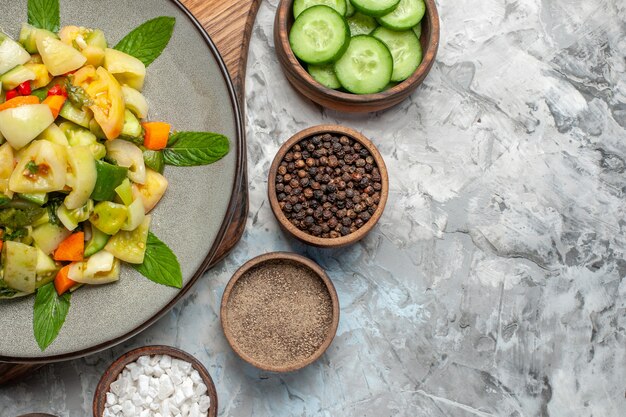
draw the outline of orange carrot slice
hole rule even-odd
[[[20,96],[13,98],[9,100],[4,103],[0,104],[0,111],[18,107],[25,105],[38,104],[40,103],[39,98],[35,96],[29,95],[31,96]]]
[[[160,150],[166,147],[168,142],[171,125],[167,123],[163,122],[146,122],[142,124],[145,130],[144,145],[147,148],[151,150]]]
[[[69,275],[69,270],[72,265],[73,264],[69,264],[60,269],[56,276],[54,280],[54,285],[57,292],[59,296],[65,293],[77,283],[69,278],[68,273]]]
[[[45,98],[42,103],[48,105],[52,113],[54,118],[56,119],[60,112],[66,100],[66,97],[59,95],[52,95]]]
[[[76,232],[71,235],[64,240],[57,248],[54,253],[54,259],[57,261],[82,261],[84,254],[84,232]]]

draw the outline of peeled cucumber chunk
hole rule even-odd
[[[13,89],[25,82],[33,80],[36,78],[36,74],[32,70],[28,68],[23,65],[19,65],[11,70],[0,76],[0,82],[2,82],[3,88],[8,91]]]
[[[35,227],[31,234],[36,246],[41,249],[44,253],[49,255],[51,253],[59,246],[59,244],[69,236],[72,233],[64,227],[50,223],[46,223],[37,227]]]
[[[15,67],[27,63],[31,58],[29,53],[19,44],[8,37],[0,37],[0,76]]]
[[[142,127],[139,121],[131,111],[125,108],[125,114],[124,123],[121,134],[122,136],[126,136],[134,138],[138,138],[142,136]]]
[[[378,20],[381,25],[389,29],[398,31],[409,30],[421,21],[425,13],[426,8],[425,5],[424,0],[400,0],[400,2],[396,8],[389,14],[379,17]]]
[[[389,49],[393,58],[393,71],[391,81],[397,82],[405,80],[413,74],[418,67],[422,60],[422,49],[418,38],[412,30],[408,30],[400,32],[387,29],[383,27],[380,27],[374,31],[372,35],[383,42]]]
[[[57,35],[50,31],[32,26],[24,22],[20,32],[19,41],[27,51],[32,54],[36,53],[38,52],[36,40],[40,37],[51,37],[55,39],[59,39]]]
[[[57,39],[49,37],[39,37],[36,41],[38,50],[42,58],[43,62],[52,76],[59,76],[78,69],[84,65],[87,59],[79,51]]]
[[[0,111],[0,131],[5,138],[11,145],[14,149],[18,150],[25,146],[33,140],[49,126],[53,123],[54,118],[50,109],[46,104],[35,104],[31,105],[25,105],[18,107]]]
[[[91,112],[86,108],[79,108],[75,106],[68,100],[64,104],[59,114],[60,116],[69,121],[81,126],[85,128],[89,128],[89,124],[93,117]]]
[[[6,285],[16,290],[27,293],[31,293],[35,291],[36,285],[37,251],[35,247],[29,246],[22,243],[11,241],[6,241],[3,246],[2,255],[3,275],[3,279]]]
[[[294,18],[296,18],[305,10],[313,6],[318,5],[325,5],[332,8],[337,11],[340,15],[345,16],[347,11],[347,4],[350,0],[295,0],[293,4],[293,10]]]

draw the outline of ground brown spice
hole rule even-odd
[[[314,272],[307,268],[289,261],[277,260],[260,265],[246,272],[236,283],[229,298],[226,311],[227,320],[235,343],[243,353],[264,365],[283,367],[293,365],[312,356],[323,343],[332,324],[332,302],[328,290],[323,282]]]

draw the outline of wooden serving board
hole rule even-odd
[[[199,21],[206,30],[222,55],[232,80],[243,112],[245,108],[245,75],[249,43],[253,25],[261,0],[180,0]],[[248,210],[248,199],[247,176],[244,169],[245,178],[242,182],[242,186],[238,193],[237,207],[224,238],[209,267],[223,259],[233,248],[242,236],[245,226]],[[31,373],[45,364],[24,364],[0,363],[0,385],[13,381]]]
[[[245,75],[249,43],[254,22],[261,0],[180,0],[193,14],[207,31],[223,57],[242,104],[244,101]]]

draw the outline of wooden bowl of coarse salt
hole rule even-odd
[[[318,359],[327,349],[335,336],[339,320],[339,303],[335,288],[323,269],[310,259],[293,253],[275,252],[259,256],[247,262],[233,276],[226,287],[222,300],[220,314],[224,333],[233,350],[244,360],[262,370],[274,372],[290,372],[303,368]]]
[[[95,391],[93,405],[93,417],[116,417],[121,416],[152,417],[158,415],[166,416],[185,415],[189,417],[217,417],[217,393],[211,377],[206,369],[196,358],[177,348],[166,346],[146,346],[128,352],[111,364],[102,377]]]

